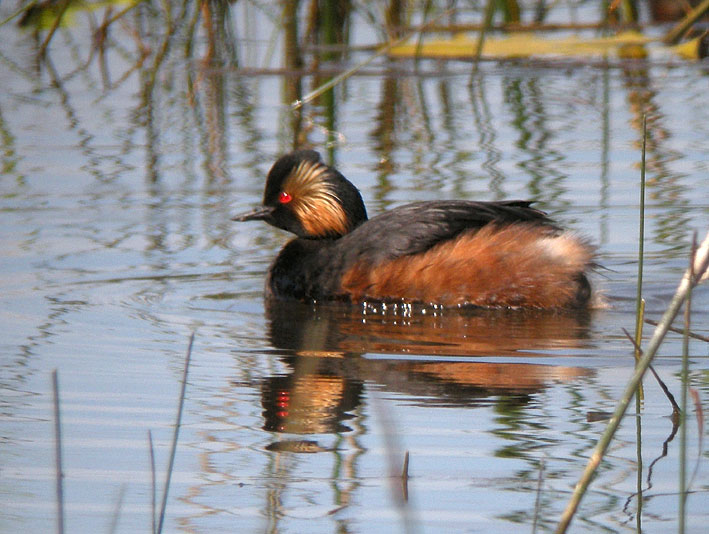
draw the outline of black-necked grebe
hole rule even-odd
[[[270,267],[266,284],[267,296],[278,298],[293,298],[307,301],[338,300],[358,303],[369,301],[506,308],[576,308],[588,306],[591,290],[586,274],[593,265],[593,247],[581,238],[561,229],[541,211],[531,207],[529,201],[482,202],[459,200],[416,202],[387,211],[369,220],[359,191],[338,171],[322,162],[319,154],[311,150],[297,150],[278,159],[268,174],[262,207],[235,217],[236,221],[260,220],[298,235],[284,247]]]

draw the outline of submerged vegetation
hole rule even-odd
[[[161,74],[165,76],[179,56],[200,66],[204,73],[195,78],[188,72],[189,99],[196,100],[195,87],[206,75],[206,69],[227,68],[246,74],[283,73],[285,101],[293,106],[287,120],[294,149],[305,143],[317,122],[303,112],[303,105],[313,102],[323,109],[329,145],[336,141],[336,110],[331,89],[378,58],[444,58],[474,61],[517,61],[524,59],[567,67],[571,64],[607,66],[611,62],[655,57],[664,60],[674,57],[693,59],[705,57],[709,51],[709,35],[704,22],[709,15],[709,0],[677,2],[670,0],[577,0],[568,2],[568,13],[561,22],[557,1],[482,0],[478,2],[416,2],[397,0],[382,2],[333,2],[299,0],[278,2],[210,0],[170,0],[162,2],[145,0],[24,0],[0,24],[16,23],[35,37],[37,69],[45,68],[60,86],[88,68],[99,68],[105,91],[116,90],[136,72],[141,76],[146,111],[152,112],[153,87]],[[52,43],[60,29],[78,47],[73,68],[55,64],[52,54]],[[357,43],[351,28],[355,19],[364,20],[378,40],[374,42]],[[275,30],[266,37],[254,28],[252,12],[258,11],[273,20]],[[263,56],[255,55],[249,42],[268,38],[268,50]],[[580,7],[595,14],[597,21],[577,20]],[[275,49],[280,46],[282,62],[274,65]],[[303,76],[310,76],[310,89],[304,86]],[[121,64],[121,72],[110,72]],[[83,32],[88,25],[90,36]]]

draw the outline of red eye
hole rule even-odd
[[[282,191],[279,196],[279,202],[283,204],[289,203],[292,199],[292,198],[290,194],[284,191]]]

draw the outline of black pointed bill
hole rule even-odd
[[[243,221],[260,220],[269,221],[271,218],[275,209],[270,206],[260,206],[248,212],[243,213],[235,216],[231,218],[232,221],[245,222]]]

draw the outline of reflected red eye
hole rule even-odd
[[[279,202],[283,204],[289,203],[292,199],[292,198],[290,194],[284,191],[282,191],[279,196]]]

